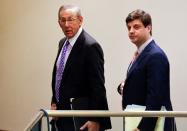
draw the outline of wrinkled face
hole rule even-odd
[[[77,16],[76,12],[72,9],[68,9],[66,10],[61,10],[59,13],[59,19],[58,21],[61,28],[64,33],[64,34],[67,38],[71,38],[75,36],[75,35],[78,31],[82,24],[83,18],[81,16]]]
[[[146,28],[143,24],[139,19],[137,19],[132,21],[128,23],[127,22],[128,34],[128,35],[132,43],[133,43],[138,47],[140,47],[143,43],[147,41],[151,35],[150,36],[151,29],[151,25],[148,25]]]

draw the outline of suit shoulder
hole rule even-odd
[[[87,51],[87,52],[91,52],[95,50],[100,50],[98,51],[103,52],[101,45],[100,46],[99,42],[97,42],[95,38],[93,38],[90,34],[83,30],[83,31],[80,36],[79,42],[83,44]]]
[[[166,57],[167,57],[166,54],[162,48],[160,48],[160,47],[157,43],[153,43],[151,47],[152,47],[150,51],[151,54],[154,55],[161,55],[162,57],[162,55]]]
[[[98,45],[98,43],[95,38],[94,39],[91,35],[84,31],[84,34],[86,43],[90,44],[91,45],[97,43]]]
[[[59,47],[62,46],[62,45],[66,39],[67,38],[64,38],[60,39],[59,43]]]

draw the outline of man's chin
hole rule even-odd
[[[132,40],[131,38],[131,42],[135,44],[137,41],[136,40]]]
[[[74,36],[71,34],[66,34],[66,37],[70,39],[71,38]]]

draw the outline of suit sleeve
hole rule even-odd
[[[108,110],[108,107],[106,95],[106,90],[104,85],[105,81],[104,74],[104,57],[102,49],[99,44],[95,43],[95,44],[90,45],[87,51],[87,71],[87,75],[89,83],[88,88],[90,88],[90,96],[91,100],[89,104],[91,110]],[[102,117],[104,118],[90,118],[90,120],[97,121],[98,121],[103,129],[110,128],[111,128],[110,118]]]
[[[106,101],[106,92],[104,84],[105,83],[104,72],[104,58],[102,48],[101,48],[98,43],[90,45],[90,46],[87,51],[88,51],[87,60],[87,69],[88,84],[89,84],[88,87],[90,88],[91,102],[90,107],[91,105],[91,109],[96,110],[109,109],[104,107],[103,104],[105,105],[107,104],[102,103]]]
[[[164,99],[166,99],[166,97],[169,97],[169,63],[166,56],[165,55],[161,53],[156,53],[158,54],[152,54],[154,55],[150,56],[149,61],[147,65],[146,71],[147,79],[147,87],[146,106],[146,110],[155,110],[159,111],[161,108],[161,107],[163,104]],[[157,119],[156,117],[154,118],[143,118],[138,127],[141,131],[153,131],[155,127]]]

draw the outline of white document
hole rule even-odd
[[[136,128],[137,128],[137,127],[139,124],[142,118],[143,117],[125,117],[125,122],[124,120],[125,124],[124,122],[125,127],[125,131],[131,131]],[[164,127],[165,117],[159,117],[157,120],[157,121],[154,131],[164,131]],[[126,109],[123,111],[145,111],[146,107],[144,106],[138,105],[134,105],[134,104],[132,105],[127,105]],[[162,105],[161,111],[166,111],[165,107],[163,106]]]

